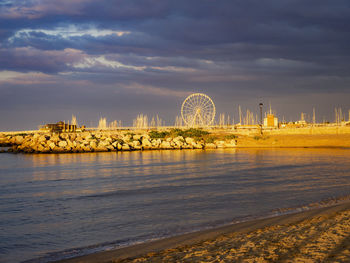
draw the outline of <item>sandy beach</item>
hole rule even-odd
[[[186,262],[350,262],[350,201],[328,207],[318,208],[298,213],[282,215],[275,217],[245,222],[183,235],[132,246],[115,250],[108,251],[62,261],[67,263],[86,262]]]
[[[334,147],[349,148],[350,146],[350,134],[286,134],[266,134],[262,136],[238,136],[237,143],[237,147],[260,148],[258,147],[269,148],[323,148],[336,148]]]

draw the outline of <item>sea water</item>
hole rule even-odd
[[[45,262],[82,255],[161,238],[259,217],[274,215],[276,211],[293,211],[312,203],[350,195],[350,149],[228,149],[226,150],[186,150],[109,153],[61,154],[0,154],[0,262]]]

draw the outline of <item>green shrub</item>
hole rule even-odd
[[[161,132],[153,130],[149,132],[149,135],[151,139],[155,139],[164,138],[169,135],[169,132],[163,131]]]
[[[217,141],[218,137],[214,136],[208,136],[204,138],[205,143],[214,143],[216,139]]]
[[[185,130],[178,129],[176,128],[177,129],[172,129],[170,132],[171,135],[175,137],[179,136],[186,137],[197,138],[202,137],[206,135],[209,135],[210,133],[201,129],[192,128]]]
[[[232,134],[229,135],[227,135],[224,137],[226,140],[230,140],[235,139],[238,137],[236,135]]]
[[[269,139],[269,136],[254,136],[253,138],[256,140],[262,139],[263,140]]]

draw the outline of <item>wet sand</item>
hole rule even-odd
[[[240,223],[164,239],[123,248],[94,254],[62,261],[68,263],[84,262],[88,263],[107,262],[350,262],[350,201],[332,206],[314,209],[298,213]]]

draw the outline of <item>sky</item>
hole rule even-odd
[[[72,113],[76,116],[79,124],[96,125],[100,117],[106,117],[108,121],[121,120],[124,126],[129,126],[138,114],[158,115],[170,125],[180,113],[181,105],[185,98],[192,93],[205,93],[213,99],[218,113],[226,113],[238,120],[238,107],[258,113],[258,103],[263,102],[265,111],[271,105],[280,119],[299,120],[301,111],[311,116],[314,107],[317,121],[334,121],[334,107],[341,107],[346,114],[350,108],[350,36],[349,32],[350,16],[350,0],[266,0],[103,0],[0,0],[0,130],[22,130],[35,129],[38,125],[71,119]]]

